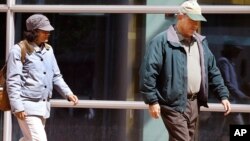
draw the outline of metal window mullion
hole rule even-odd
[[[15,33],[14,26],[14,12],[9,8],[7,12],[6,21],[6,58],[8,53],[9,53],[9,49],[14,45],[14,37]],[[8,0],[8,7],[12,7],[13,4],[14,6],[14,0],[12,1],[13,0]]]
[[[7,13],[6,18],[6,53],[6,60],[8,55],[10,47],[14,44],[14,13],[8,8],[6,10]],[[4,121],[3,130],[3,141],[11,141],[12,139],[12,116],[10,111],[6,111],[8,112],[4,112]],[[15,1],[13,0],[7,0],[7,4],[6,7],[10,7],[13,5],[14,5]]]
[[[150,6],[142,5],[138,6],[138,5],[133,6],[125,5],[127,6],[121,5],[15,5],[9,8],[14,12],[22,12],[26,13],[33,12],[56,13],[145,13],[149,14],[166,13],[177,13],[178,11],[178,6]],[[221,13],[228,14],[241,14],[250,13],[250,6],[233,6],[224,5],[220,6],[201,6],[202,8],[203,13],[212,13],[217,14]]]
[[[8,9],[7,5],[0,4],[0,12],[7,12],[8,10]]]
[[[12,139],[12,123],[11,112],[9,111],[5,112],[4,113],[4,120],[3,124],[4,122],[3,127],[4,130],[3,131],[3,141],[11,141]]]

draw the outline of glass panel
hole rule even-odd
[[[0,13],[0,19],[1,23],[0,30],[0,66],[3,66],[5,62],[5,58],[6,46],[6,13]]]
[[[87,141],[138,141],[142,140],[143,134],[143,123],[142,110],[114,110],[92,109],[75,109],[61,108],[53,109],[52,107],[51,116],[46,122],[46,130],[49,141],[82,141],[86,140]],[[12,137],[13,141],[17,141],[22,135],[15,117],[13,117],[13,131]]]
[[[50,43],[54,49],[55,54],[60,68],[65,80],[72,89],[74,93],[78,95],[80,99],[90,99],[113,100],[137,100],[141,96],[137,94],[138,84],[138,75],[142,48],[144,48],[145,40],[145,14],[66,14],[46,14],[52,23],[56,30],[51,33],[51,38]],[[17,43],[22,37],[22,31],[26,28],[24,23],[26,19],[30,14],[21,14],[17,13],[15,19],[16,17],[16,37],[15,39]],[[55,91],[54,98],[61,98],[61,96],[57,95]]]
[[[5,58],[6,46],[6,13],[0,13],[0,19],[1,23],[0,30],[0,69],[1,69],[5,62]],[[0,126],[1,124],[0,129],[0,140],[2,140],[3,128],[3,114],[4,116],[3,112],[0,112]]]
[[[6,4],[7,2],[7,0],[1,0],[0,3],[1,4]]]
[[[57,140],[68,141],[72,140],[77,141],[81,141],[85,140],[90,141],[110,141],[114,140],[125,141],[151,141],[155,140],[160,141],[166,141],[168,138],[168,132],[165,127],[161,119],[156,120],[149,117],[148,110],[128,110],[114,109],[116,110],[108,109],[81,109],[59,108],[52,108],[51,117],[46,121],[46,125],[45,129],[47,133],[48,140]],[[198,126],[199,130],[197,135],[200,141],[211,141],[211,136],[213,141],[222,141],[222,137],[225,141],[229,141],[229,133],[227,132],[230,124],[227,124],[226,119],[222,112],[201,112]],[[18,125],[15,117],[13,117],[12,124],[13,122],[12,131],[12,140],[18,140],[22,135]],[[242,113],[242,118],[245,124],[249,124],[249,120],[250,118],[248,113]]]
[[[250,0],[229,0],[231,1],[225,0],[199,0],[199,3],[202,4],[218,5],[248,5],[250,4]]]
[[[250,121],[250,118],[249,113],[231,113],[230,115],[226,116],[224,116],[224,113],[220,112],[202,112],[200,113],[199,132],[199,140],[202,141],[229,141],[230,139],[229,132],[230,124],[235,124],[239,125],[239,123],[243,121],[244,126],[245,125],[249,125]]]
[[[250,96],[250,75],[248,70],[250,69],[250,61],[249,57],[250,51],[250,38],[249,34],[250,30],[249,23],[250,25],[249,14],[216,14],[218,15],[210,14],[204,16],[207,18],[208,22],[203,22],[201,30],[202,34],[206,36],[208,40],[209,46],[211,50],[214,54],[217,60],[222,56],[221,52],[223,49],[223,45],[228,42],[232,42],[239,46],[243,49],[238,56],[234,56],[230,55],[230,57],[234,63],[234,67],[236,72],[237,81],[233,81],[233,83],[238,83],[239,90],[241,90],[245,95]],[[232,93],[231,98],[236,97],[238,102],[234,101],[234,102],[239,103],[250,103],[249,99],[243,98],[239,98],[239,96],[234,96],[235,94],[239,95],[240,92],[233,92],[237,90],[232,87],[228,87],[232,89],[231,93]],[[211,94],[211,100],[215,99]],[[232,53],[235,55],[237,52]],[[236,87],[238,86],[233,86]]]

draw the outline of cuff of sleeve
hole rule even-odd
[[[67,100],[70,101],[69,97],[67,96],[72,95],[74,94],[71,92],[69,93],[68,93],[65,95]]]
[[[222,97],[221,100],[229,99],[228,98],[228,97]]]
[[[158,103],[158,101],[153,101],[155,102],[150,102],[149,105],[159,104]]]

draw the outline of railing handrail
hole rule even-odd
[[[142,101],[116,101],[98,100],[79,100],[79,102],[77,105],[73,105],[73,103],[66,101],[68,100],[58,99],[55,99],[51,100],[51,105],[52,107],[63,108],[88,108],[115,109],[146,109],[149,107]],[[201,107],[201,111],[218,112],[224,112],[224,108],[223,108],[222,104],[218,103],[210,103],[208,104],[209,108]],[[231,104],[232,108],[232,112],[250,113],[250,105],[246,104]]]

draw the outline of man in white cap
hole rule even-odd
[[[75,95],[73,93],[69,87],[65,82],[61,74],[55,57],[53,52],[53,48],[47,43],[50,35],[50,31],[54,30],[49,21],[47,17],[41,14],[34,14],[27,19],[26,22],[27,31],[24,34],[24,40],[19,43],[14,45],[11,49],[8,57],[7,66],[7,77],[6,81],[7,87],[7,91],[9,95],[11,110],[16,117],[22,132],[24,136],[18,141],[47,141],[46,133],[44,128],[46,119],[50,117],[50,98],[52,97],[52,93],[53,87],[64,97],[75,104],[79,103],[78,102],[78,97]],[[21,51],[21,47],[23,47],[25,52]],[[23,53],[25,57],[22,59]]]
[[[179,12],[177,15],[177,23],[171,26],[166,30],[154,37],[148,45],[140,71],[140,92],[144,98],[144,102],[149,105],[149,112],[152,118],[157,118],[161,117],[168,131],[170,141],[195,141],[196,128],[199,111],[200,106],[208,107],[207,103],[208,99],[208,87],[211,84],[213,90],[218,97],[225,109],[225,115],[229,114],[231,110],[230,102],[228,100],[229,94],[228,90],[224,84],[222,77],[219,70],[216,65],[216,61],[214,56],[209,49],[206,38],[197,33],[200,21],[206,21],[201,12],[201,8],[196,1],[185,1],[180,7]]]

